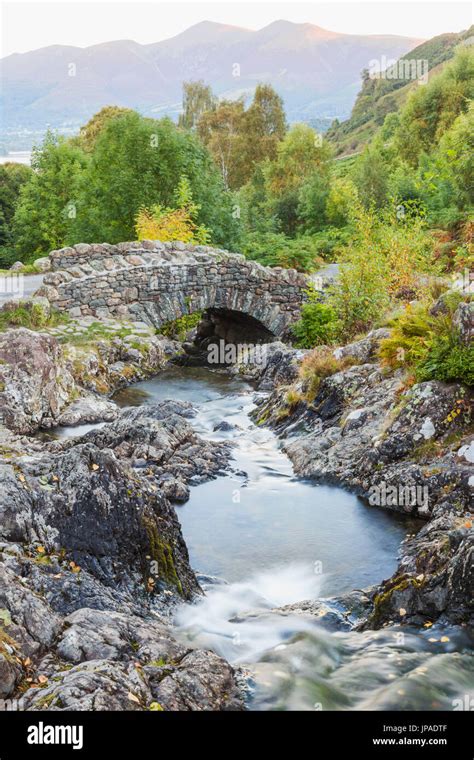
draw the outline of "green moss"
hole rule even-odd
[[[76,333],[67,333],[58,337],[58,341],[77,346],[84,346],[89,347],[96,342],[102,340],[111,340],[115,338],[123,339],[133,334],[133,329],[128,327],[124,327],[119,330],[114,330],[99,321],[91,323],[86,330]]]
[[[154,667],[163,667],[167,665],[168,664],[165,658],[158,658],[160,659],[150,661],[147,665]]]
[[[153,560],[157,562],[158,566],[159,576],[168,583],[175,586],[180,594],[183,595],[183,590],[182,585],[176,570],[171,546],[165,541],[161,537],[155,524],[148,518],[144,518],[144,522],[148,537],[150,546],[150,553]]]
[[[269,418],[271,414],[271,412],[270,408],[266,408],[260,416],[256,419],[256,423],[257,425],[261,425],[265,423]]]
[[[400,592],[405,590],[410,587],[415,588],[421,588],[424,584],[424,580],[419,580],[414,577],[410,577],[403,575],[395,578],[389,582],[388,588],[384,591],[376,595],[373,602],[374,608],[368,622],[371,624],[376,624],[380,622],[384,622],[387,614],[391,613],[389,605],[391,599],[394,592]]]
[[[188,331],[197,326],[202,319],[202,311],[198,311],[191,314],[186,314],[179,318],[163,324],[157,332],[167,337],[183,341],[185,338]]]

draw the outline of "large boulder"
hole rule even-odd
[[[50,427],[68,403],[75,386],[73,376],[61,363],[61,347],[55,338],[46,334],[34,332],[25,328],[19,328],[0,334],[0,414],[3,423],[13,431],[26,434],[35,432],[40,426]]]

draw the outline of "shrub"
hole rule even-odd
[[[181,317],[166,323],[162,325],[158,332],[170,338],[182,341],[185,339],[187,332],[197,326],[202,319],[202,312],[199,311],[194,313],[184,315]]]
[[[353,240],[340,254],[340,277],[331,295],[331,301],[341,321],[343,337],[349,338],[372,327],[387,310],[395,296],[406,294],[406,300],[421,292],[426,286],[420,277],[422,273],[434,273],[434,245],[432,239],[425,229],[423,220],[408,213],[399,218],[394,211],[380,212],[359,208],[356,215]]]
[[[420,304],[406,309],[389,322],[392,329],[390,337],[380,342],[379,355],[385,365],[394,369],[404,367],[413,374],[417,381],[436,380],[449,382],[460,381],[470,386],[474,385],[474,347],[465,345],[461,342],[458,332],[452,325],[452,315],[459,301],[459,294],[451,293],[443,300],[448,313],[436,316],[430,314],[427,304]]]
[[[448,334],[436,336],[425,358],[416,369],[416,380],[421,381],[434,379],[447,382],[459,381],[464,383],[468,386],[474,386],[474,346],[462,344],[456,332],[452,330]]]
[[[11,327],[23,327],[34,330],[51,327],[67,322],[68,318],[66,314],[54,310],[50,312],[42,307],[41,304],[25,303],[17,306],[11,305],[4,306],[0,313],[0,330],[5,330]]]
[[[295,346],[302,348],[312,348],[317,345],[332,343],[336,336],[337,332],[337,318],[333,307],[327,304],[318,302],[314,300],[317,296],[312,293],[309,302],[303,305],[301,312],[301,319],[293,325],[292,330],[295,339]]]
[[[313,236],[302,236],[295,239],[288,237],[282,233],[264,232],[254,232],[245,236],[244,240],[241,246],[241,250],[248,259],[254,260],[266,266],[279,266],[298,269],[298,271],[309,272],[316,270],[324,263],[319,254],[319,243]]]
[[[205,227],[197,225],[195,220],[200,208],[193,200],[189,181],[184,176],[180,181],[176,194],[177,208],[173,209],[164,207],[158,204],[153,205],[150,210],[145,208],[141,208],[136,218],[136,232],[139,239],[159,240],[163,242],[170,241],[179,241],[198,244],[205,244],[209,242],[210,234]]]
[[[318,391],[321,381],[325,378],[341,370],[347,363],[335,358],[331,349],[325,347],[323,348],[318,348],[304,357],[300,369],[300,376],[303,380],[304,394],[305,400],[309,402],[313,401]]]

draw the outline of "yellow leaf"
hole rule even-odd
[[[41,684],[44,684],[48,682],[48,678],[44,675],[40,675],[38,678],[38,682]]]
[[[25,482],[25,480],[26,480],[24,475],[22,474],[21,473],[18,477],[18,478],[21,482]]]
[[[404,608],[400,608],[399,611],[400,616],[402,616],[402,617],[406,615],[406,609]]]
[[[442,636],[440,640],[442,641],[440,642],[446,643],[444,642],[449,642],[450,640],[451,639],[447,636]]]
[[[99,465],[98,465],[94,463],[91,465],[91,469],[94,471],[98,470],[99,469]]]
[[[133,693],[129,692],[128,695],[127,694],[129,700],[135,703],[140,704],[140,701]]]
[[[432,627],[433,623],[428,621],[424,625],[425,628],[429,628]]]
[[[41,554],[45,553],[45,548],[41,545],[37,547],[36,551]]]

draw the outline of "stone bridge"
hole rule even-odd
[[[195,246],[178,242],[143,241],[130,243],[108,244],[81,244],[50,252],[51,270],[44,278],[43,286],[36,294],[47,297],[53,307],[66,311],[73,317],[88,316],[126,318],[145,322],[159,328],[166,323],[193,312],[201,311],[218,320],[224,318],[243,328],[245,324],[260,331],[262,340],[286,336],[292,322],[298,319],[309,281],[306,276],[294,270],[265,267],[242,256],[206,246]]]

